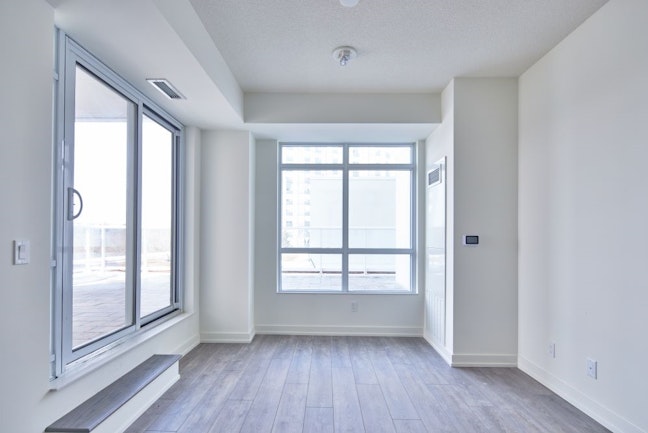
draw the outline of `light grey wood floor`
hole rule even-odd
[[[422,338],[271,336],[260,336],[250,344],[201,344],[180,361],[181,379],[128,429],[126,433],[159,432],[204,433],[292,433],[389,432],[394,433],[445,432],[469,433],[478,432],[608,432],[603,427],[518,369],[512,368],[450,368]]]

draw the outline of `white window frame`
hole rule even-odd
[[[52,250],[52,280],[50,366],[50,378],[55,379],[97,354],[105,352],[143,332],[143,327],[150,328],[158,325],[182,311],[184,294],[183,285],[183,244],[184,138],[184,126],[151,100],[57,28],[54,86],[54,109],[55,115],[53,153]],[[128,164],[128,205],[127,220],[131,228],[127,230],[127,260],[132,271],[126,276],[127,306],[133,311],[133,324],[76,349],[72,349],[72,306],[70,280],[72,264],[72,254],[66,250],[71,238],[64,229],[68,207],[66,190],[69,183],[67,167],[73,166],[74,90],[74,74],[78,64],[119,94],[133,103],[135,108],[134,121],[133,144],[129,143],[129,154],[134,158]],[[142,194],[141,185],[141,171],[142,121],[144,114],[173,133],[173,151],[172,222],[171,245],[172,250],[171,289],[171,302],[169,306],[145,317],[140,317],[140,239]]]
[[[278,252],[277,257],[277,293],[286,294],[300,293],[321,294],[351,294],[355,295],[366,294],[417,294],[417,181],[417,163],[418,159],[416,143],[315,143],[293,142],[278,142],[277,237]],[[349,248],[349,172],[359,170],[398,171],[410,171],[410,248]],[[342,171],[342,247],[338,248],[300,247],[282,247],[282,172],[287,171],[312,171]],[[349,290],[349,256],[354,254],[387,255],[410,255],[410,286],[409,291],[374,290]],[[341,291],[335,290],[282,290],[282,255],[287,253],[304,254],[338,254],[342,256],[342,278]],[[409,163],[400,163],[350,164],[349,159],[350,149],[356,147],[407,147],[411,149],[411,159]],[[342,148],[343,156],[342,163],[283,163],[283,149],[289,147],[335,147]]]

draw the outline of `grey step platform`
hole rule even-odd
[[[130,371],[71,411],[46,428],[44,432],[69,433],[89,433],[101,423],[114,413],[134,396],[180,359],[181,355],[153,355]]]

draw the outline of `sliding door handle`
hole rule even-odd
[[[81,194],[75,189],[71,187],[68,187],[68,211],[67,220],[71,221],[79,217],[83,209],[83,200]],[[79,200],[79,207],[78,211],[74,214],[74,198],[75,194]]]

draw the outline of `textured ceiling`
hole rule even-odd
[[[190,0],[193,6],[244,91],[257,92],[438,92],[454,77],[518,76],[603,5],[605,0],[363,0],[354,8],[342,7],[338,0]],[[339,45],[353,45],[360,56],[345,68],[339,67],[331,57],[332,50]]]

